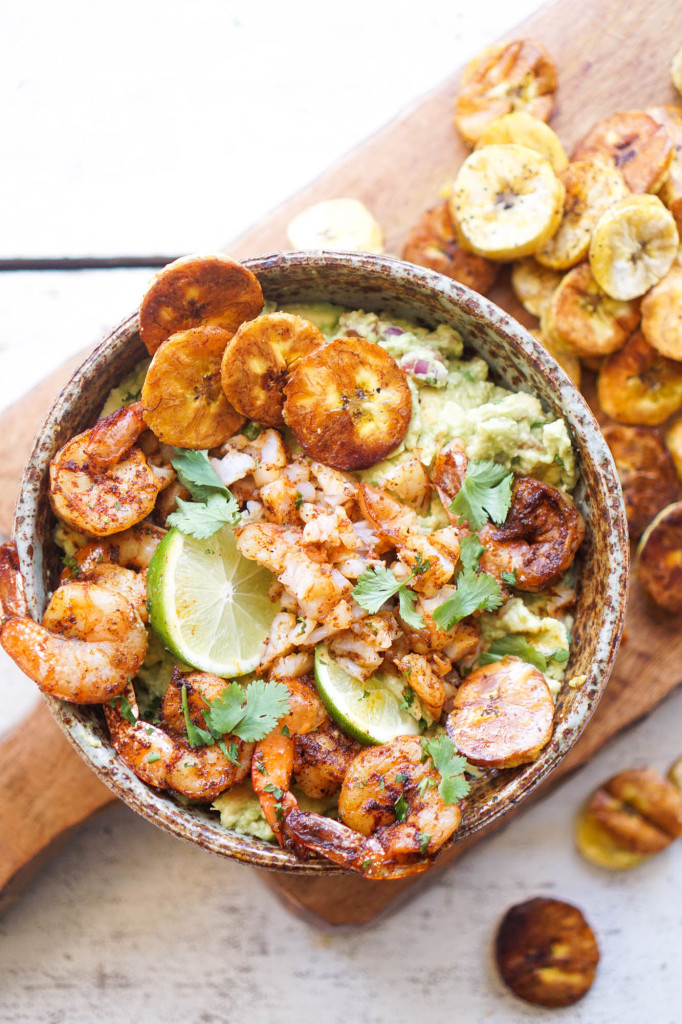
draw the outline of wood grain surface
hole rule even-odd
[[[509,38],[525,36],[541,40],[556,60],[560,85],[553,125],[568,151],[593,123],[617,110],[680,101],[669,82],[668,66],[679,41],[680,6],[678,0],[661,0],[631,5],[622,0],[594,0],[590,4],[559,0],[519,27]],[[451,112],[458,74],[245,235],[224,248],[237,258],[287,248],[286,225],[296,212],[321,199],[354,195],[369,206],[385,230],[387,251],[398,255],[407,231],[424,209],[438,200],[441,187],[451,179],[467,152],[452,130]],[[6,899],[59,836],[109,801],[112,797],[81,762],[41,707],[19,733],[0,749],[0,772],[12,782],[0,794],[0,886]],[[655,707],[681,680],[682,635],[675,619],[649,607],[635,581],[632,587],[624,641],[610,684],[589,726],[547,785],[553,785],[589,759],[610,738]],[[447,850],[427,877],[396,882],[368,882],[352,876],[312,879],[275,875],[263,877],[290,909],[336,927],[365,924],[401,902],[459,857],[471,843]],[[74,359],[0,417],[0,529],[9,532],[14,490],[32,439],[49,404],[78,361]],[[504,274],[491,297],[530,327],[533,322],[514,300]],[[30,732],[32,745],[55,753],[38,762],[25,756],[25,735]],[[35,808],[30,816],[22,813],[29,802]]]

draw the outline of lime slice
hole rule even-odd
[[[367,745],[388,743],[398,736],[419,734],[421,730],[415,718],[400,708],[400,700],[379,674],[362,683],[348,674],[334,659],[325,644],[318,644],[315,654],[315,676],[317,689],[332,719],[346,732],[361,743]]]
[[[237,550],[233,530],[227,525],[207,540],[196,540],[173,528],[162,540],[153,556],[147,575],[147,601],[151,625],[165,646],[178,658],[197,669],[225,677],[239,676],[253,671],[259,663],[263,644],[279,606],[268,599],[268,587],[273,578],[271,573],[256,563],[244,558]]]

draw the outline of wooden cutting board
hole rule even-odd
[[[669,83],[668,69],[673,52],[682,41],[679,0],[652,0],[634,5],[623,0],[593,0],[589,3],[559,0],[520,26],[508,38],[531,37],[542,41],[556,60],[561,84],[553,124],[568,151],[594,122],[618,110],[681,101]],[[286,248],[286,225],[296,212],[318,200],[343,196],[358,197],[369,206],[385,230],[388,253],[399,254],[407,230],[425,208],[438,200],[440,187],[451,179],[467,152],[451,131],[451,110],[459,74],[348,156],[335,168],[225,249],[239,258]],[[23,883],[70,829],[112,800],[111,795],[80,760],[41,704],[30,718],[0,749],[0,910],[18,891]],[[587,761],[610,737],[651,710],[682,680],[682,634],[673,618],[648,606],[634,581],[623,644],[609,687],[586,731],[550,781],[550,786]],[[463,844],[445,853],[432,871],[414,881],[370,882],[347,876],[313,879],[263,873],[263,878],[290,908],[333,926],[364,925],[413,894],[465,851]],[[70,362],[0,417],[0,529],[9,533],[14,493],[33,435],[54,395],[68,378],[79,359]],[[505,277],[491,297],[528,326],[533,325],[511,294]]]

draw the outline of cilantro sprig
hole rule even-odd
[[[526,662],[533,665],[541,671],[545,673],[551,660],[561,664],[569,659],[569,651],[563,648],[559,648],[545,655],[541,652],[522,635],[511,634],[499,638],[493,641],[486,652],[482,654],[479,660],[480,665],[489,665],[509,655],[517,657]]]
[[[443,801],[447,804],[455,804],[470,792],[470,783],[464,778],[463,773],[467,766],[467,760],[458,753],[453,743],[447,735],[440,735],[428,740],[422,737],[421,744],[424,752],[423,759],[431,758],[436,769],[441,776],[441,781],[438,788]]]
[[[278,720],[290,711],[289,692],[281,682],[268,683],[259,679],[248,684],[246,688],[234,682],[229,683],[215,700],[206,702],[207,706],[202,713],[207,728],[203,729],[192,722],[189,711],[186,685],[182,685],[181,696],[187,737],[191,747],[209,746],[217,743],[224,754],[232,763],[237,763],[237,747],[234,742],[227,746],[224,740],[226,734],[237,736],[248,743],[262,739],[276,726]]]
[[[352,592],[352,596],[358,604],[371,614],[376,613],[389,598],[397,594],[399,601],[399,613],[405,624],[414,629],[422,629],[425,625],[422,615],[415,610],[417,595],[407,587],[409,583],[429,568],[428,560],[419,563],[408,577],[403,582],[396,579],[394,572],[381,565],[371,566],[361,574]]]
[[[234,526],[238,522],[239,514],[238,503],[222,482],[211,464],[206,450],[194,451],[175,448],[171,462],[177,473],[181,483],[188,489],[194,500],[190,502],[177,499],[177,510],[168,516],[167,522],[184,534],[202,540],[207,539],[223,526],[228,525]]]
[[[476,533],[471,533],[463,538],[460,544],[460,561],[464,569],[478,569],[480,557],[485,549]]]
[[[503,601],[501,587],[494,577],[484,572],[477,573],[474,569],[464,569],[459,574],[456,581],[456,592],[433,612],[433,618],[437,625],[446,631],[462,619],[476,611],[495,610],[500,607]]]
[[[514,476],[502,466],[489,460],[469,460],[464,480],[458,493],[449,506],[450,510],[468,522],[472,530],[479,530],[490,519],[497,524],[504,523],[511,504],[511,493]]]

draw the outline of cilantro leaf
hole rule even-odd
[[[398,591],[399,603],[399,613],[401,618],[407,626],[413,629],[423,629],[425,625],[424,620],[421,614],[415,610],[417,596],[414,592],[404,587]]]
[[[394,809],[397,821],[402,822],[407,818],[408,806],[404,794],[401,793],[394,805]]]
[[[455,594],[436,609],[433,614],[433,619],[440,628],[448,630],[460,620],[478,610],[496,610],[502,603],[501,587],[495,578],[484,572],[477,573],[469,568],[459,573],[456,583],[457,588]]]
[[[202,729],[194,724],[191,719],[189,710],[186,685],[184,683],[181,688],[181,698],[187,736],[191,748],[209,745],[213,745],[215,739],[210,732]]]
[[[431,838],[431,835],[426,833],[419,833],[417,839],[418,837],[420,848],[420,853],[424,856],[427,852],[429,842]]]
[[[225,486],[209,461],[207,450],[189,450],[175,447],[171,464],[179,475],[181,482],[190,492],[196,500],[205,501],[209,494],[217,491],[229,494]]]
[[[125,695],[121,694],[109,702],[111,707],[118,710],[119,714],[131,724],[135,725],[138,720],[133,712],[130,704]]]
[[[376,613],[385,602],[399,591],[404,584],[397,580],[393,572],[382,565],[371,566],[361,574],[352,592],[352,596],[359,605],[372,614]]]
[[[262,739],[274,728],[278,720],[290,710],[289,693],[285,685],[279,682],[267,683],[262,680],[254,680],[245,688],[234,682],[226,686],[219,697],[212,701],[204,712],[204,718],[211,732],[221,736],[226,733],[231,733],[248,742]]]
[[[399,613],[407,625],[415,629],[424,628],[424,621],[421,615],[415,611],[416,595],[406,587],[417,574],[416,570],[402,582],[397,580],[394,573],[382,565],[368,567],[358,579],[351,595],[361,607],[373,614],[391,597],[398,593],[399,601]],[[419,575],[426,570],[426,562],[419,562]]]
[[[563,649],[559,648],[550,655],[547,656],[547,660],[553,660],[558,663],[566,663],[569,659],[570,653],[568,649]]]
[[[513,570],[512,572],[505,572],[501,573],[501,578],[503,582],[509,585],[515,585],[517,582],[517,571]]]
[[[492,642],[487,652],[483,654],[479,660],[481,665],[487,665],[499,660],[505,656],[511,655],[531,664],[543,672],[547,669],[547,658],[521,635],[511,634],[497,639]]]
[[[480,556],[485,549],[476,533],[472,533],[463,538],[460,544],[460,561],[464,569],[478,569]]]
[[[448,508],[466,521],[475,530],[479,530],[489,519],[498,524],[504,523],[511,504],[511,491],[514,477],[502,466],[489,460],[470,460],[467,466],[466,475],[460,490]]]
[[[211,537],[217,530],[226,525],[236,525],[239,514],[239,507],[233,496],[228,491],[225,495],[216,492],[209,494],[205,503],[184,501],[177,498],[177,510],[167,517],[167,522],[170,526],[175,527],[185,534],[201,540]]]
[[[440,735],[428,740],[422,740],[422,746],[425,751],[432,759],[434,766],[441,776],[441,782],[439,786],[439,793],[446,804],[454,804],[467,795],[470,789],[470,783],[462,776],[467,764],[466,759],[457,753],[455,746],[447,735]]]

